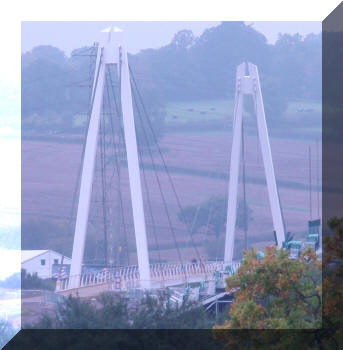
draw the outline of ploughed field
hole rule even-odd
[[[39,220],[50,220],[55,223],[68,226],[79,167],[81,162],[82,144],[75,142],[71,143],[66,136],[65,142],[22,140],[22,221]],[[202,133],[169,133],[159,142],[181,205],[196,205],[214,195],[227,195],[229,166],[231,147],[231,133],[224,132]],[[196,257],[199,252],[203,257],[207,255],[206,244],[216,239],[203,233],[193,235],[198,252],[194,249],[186,225],[178,220],[179,207],[167,174],[164,169],[158,152],[154,151],[153,156],[164,197],[163,201],[148,152],[143,153],[142,159],[145,176],[142,180],[150,255],[153,261],[158,261],[157,247],[159,247],[161,260],[182,260],[186,261]],[[317,161],[316,144],[307,140],[282,139],[272,138],[270,142],[283,213],[287,229],[295,234],[296,239],[305,237],[307,230],[307,222],[310,214],[309,193],[308,189],[309,179],[308,146],[312,146],[312,206],[313,218],[317,218],[317,173],[321,185],[321,171],[317,172],[317,165],[322,163]],[[248,204],[252,210],[253,221],[249,223],[248,240],[250,245],[260,248],[273,244],[273,228],[261,154],[258,139],[254,136],[245,136],[246,178],[246,196]],[[109,204],[106,209],[108,240],[114,247],[122,246],[125,240],[124,227],[121,213],[119,188],[120,184],[125,220],[126,236],[129,240],[131,264],[136,261],[128,176],[124,156],[121,150],[120,182],[113,165],[112,149],[107,148],[106,155],[107,182],[105,199]],[[101,242],[103,235],[103,203],[100,164],[100,157],[98,156],[91,204],[89,230],[91,235]],[[49,247],[40,247],[37,241],[37,249],[59,249],[54,240]],[[243,233],[237,229],[237,247],[241,247]],[[164,204],[166,203],[172,226],[171,230]],[[153,216],[150,215],[148,197],[149,195]],[[239,186],[239,196],[242,197],[242,182]],[[179,253],[175,247],[174,235],[178,243]],[[71,253],[71,247],[63,247]],[[237,258],[240,253],[236,250]]]

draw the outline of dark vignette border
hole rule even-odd
[[[323,236],[330,234],[326,223],[329,218],[335,216],[343,217],[343,163],[340,156],[343,151],[343,35],[343,8],[342,3],[323,21],[323,130],[322,140],[323,150]],[[20,331],[4,349],[10,350],[15,349],[65,349],[132,349],[222,349],[225,343],[214,339],[212,330],[27,330]],[[235,343],[252,349],[259,348],[269,348],[274,345],[279,349],[290,349],[291,344],[299,344],[303,348],[311,348],[326,349],[321,340],[330,337],[331,333],[330,327],[324,320],[323,328],[315,331],[276,331],[239,330],[227,332],[225,336],[235,339]],[[237,344],[229,349],[241,348]],[[333,344],[333,348],[339,348],[339,344]],[[325,278],[325,267],[323,273]]]

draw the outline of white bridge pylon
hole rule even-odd
[[[148,250],[140,174],[136,136],[132,101],[130,77],[127,54],[122,42],[122,34],[120,29],[115,27],[110,27],[104,32],[108,32],[108,36],[106,41],[98,46],[92,96],[91,113],[85,149],[80,186],[80,190],[76,222],[70,274],[73,278],[70,282],[69,288],[76,288],[80,286],[83,259],[93,181],[99,130],[99,125],[103,100],[106,69],[109,65],[117,65],[118,74],[120,81],[121,103],[128,167],[135,236],[140,280],[140,288],[149,289],[151,285]]]
[[[228,195],[228,202],[226,232],[224,261],[229,262],[233,261],[235,231],[237,210],[237,200],[240,158],[241,154],[242,140],[243,101],[245,95],[252,95],[254,103],[257,122],[258,133],[262,155],[268,191],[271,210],[274,229],[276,233],[279,248],[282,248],[282,243],[285,239],[285,231],[276,181],[275,176],[269,139],[260,84],[257,66],[251,63],[244,62],[237,67],[236,76],[236,86],[235,101],[233,121],[233,136],[230,165],[230,173]]]

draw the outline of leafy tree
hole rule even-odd
[[[272,54],[273,56],[271,71],[278,79],[281,86],[283,86],[282,92],[289,98],[297,98],[300,96],[313,99],[319,99],[321,92],[321,46],[321,34],[316,35],[311,34],[303,38],[299,33],[293,35],[287,34],[280,34],[273,48]]]
[[[62,301],[64,302],[59,302],[56,309],[55,313],[55,317],[48,316],[47,314],[43,315],[40,321],[35,325],[30,325],[38,328],[49,329],[83,329],[102,328],[98,326],[98,321],[95,307],[91,305],[89,301],[82,301],[78,298],[69,297]],[[29,328],[30,324],[25,326]]]
[[[266,249],[263,260],[259,259],[256,249],[245,252],[243,264],[235,275],[227,279],[227,288],[238,287],[239,289],[235,295],[235,300],[231,307],[229,315],[230,319],[220,328],[227,329],[245,328],[252,329],[304,329],[321,328],[321,312],[322,302],[321,279],[321,264],[314,251],[309,249],[302,253],[299,259],[290,259],[288,251],[271,247]]]
[[[175,34],[173,39],[169,46],[185,50],[196,44],[196,38],[191,30],[182,30]]]
[[[214,330],[215,337],[226,343],[225,349],[231,349],[235,348],[246,349],[288,349],[295,348],[301,344],[304,349],[340,349],[343,345],[343,339],[341,330],[343,317],[342,312],[343,299],[341,291],[343,286],[343,218],[335,217],[327,221],[332,233],[323,238],[324,253],[323,264],[323,287],[319,283],[313,294],[322,292],[323,296],[322,311],[322,328],[305,331],[303,330],[296,331],[292,330],[291,332],[274,330],[272,332],[257,330],[247,330],[243,332],[233,332],[230,327],[226,329],[218,327]],[[254,277],[257,267],[252,267],[251,272]],[[311,263],[312,253],[309,260],[304,261],[307,266]],[[313,263],[318,266],[319,262],[313,260]],[[299,320],[302,322],[311,320],[310,316],[307,320]],[[313,303],[308,303],[309,308],[313,306]],[[314,320],[316,314],[312,314],[312,320]],[[228,320],[226,326],[231,325]],[[289,287],[286,291],[293,289]],[[301,258],[305,258],[305,253]]]
[[[188,206],[183,209],[183,211],[178,213],[178,217],[180,221],[185,222],[191,227],[193,233],[198,232],[203,229],[209,228],[209,233],[214,235],[218,238],[225,230],[227,217],[227,197],[223,196],[213,196],[198,205]],[[247,205],[245,214],[244,203],[241,199],[240,201],[238,201],[236,226],[240,229],[243,229],[245,224],[245,216],[246,218],[246,222],[252,221],[252,209]]]
[[[141,329],[206,329],[211,327],[213,321],[211,321],[203,308],[187,301],[186,301],[181,305],[172,305],[168,300],[170,295],[166,292],[162,292],[155,296],[148,294],[142,299],[138,306],[136,311],[133,316],[133,323],[131,327]]]
[[[22,55],[22,121],[24,136],[29,136],[43,134],[68,133],[84,133],[89,112],[90,92],[94,76],[96,47],[85,47],[73,50],[71,58],[67,58],[63,52],[56,48],[49,46],[39,46]],[[160,101],[160,95],[156,89],[154,80],[148,77],[149,73],[144,66],[131,55],[129,60],[138,84],[145,103],[145,108],[152,122],[157,136],[161,137],[163,132],[164,106]],[[112,88],[118,99],[119,95],[115,69],[111,69],[112,82],[108,79],[105,92],[105,101],[110,94],[112,101],[112,108],[114,108]],[[145,79],[141,82],[142,71]],[[135,100],[139,100],[135,91]],[[135,83],[131,87],[135,90]],[[137,131],[140,132],[140,126]]]
[[[110,293],[103,293],[97,297],[97,301],[96,305],[92,304],[88,301],[81,300],[70,296],[58,304],[55,312],[55,316],[44,315],[38,323],[34,325],[27,325],[27,327],[50,329],[140,329],[207,329],[213,326],[213,322],[203,308],[186,301],[181,306],[173,305],[168,301],[169,297],[168,293],[161,293],[157,295],[153,295],[148,293],[139,301],[129,301],[123,297],[117,296]]]
[[[39,59],[33,62],[22,71],[22,103],[23,107],[22,112],[23,122],[24,126],[41,130],[46,130],[50,127],[50,131],[55,124],[55,126],[62,122],[61,115],[68,107],[65,91],[70,79],[67,69],[64,65],[57,65],[49,60]],[[36,114],[40,117],[37,119],[33,119],[32,116]],[[68,123],[67,119],[63,122]]]
[[[154,296],[147,294],[135,304],[133,301],[129,301],[122,297],[117,297],[111,293],[104,293],[98,297],[95,304],[82,300],[70,297],[59,303],[55,316],[45,315],[36,325],[26,325],[24,331],[7,349],[27,348],[42,349],[77,349],[81,350],[99,348],[107,349],[109,348],[134,350],[138,348],[143,350],[158,349],[172,350],[177,349],[184,349],[190,346],[200,350],[221,349],[221,344],[213,338],[211,329],[213,321],[202,307],[198,307],[187,302],[179,306],[173,306],[166,303],[168,295],[164,293]],[[194,329],[200,329],[196,332],[185,332],[183,328]],[[58,328],[58,332],[49,332],[49,330]],[[111,328],[110,332],[102,331]],[[38,330],[46,329],[44,333]],[[63,333],[63,329],[70,329]],[[77,332],[72,330],[77,328]]]
[[[26,218],[22,220],[21,233],[21,241],[22,249],[28,250],[43,249],[52,249],[67,255],[71,254],[71,249],[73,237],[68,224],[54,220],[42,219],[28,219]],[[26,181],[23,181],[23,186],[25,186]]]
[[[126,329],[130,328],[130,315],[128,302],[125,298],[121,297],[117,297],[110,293],[103,293],[96,297],[101,309],[97,312],[97,318],[102,326],[99,328],[110,329]]]
[[[264,106],[267,120],[269,125],[277,126],[282,120],[283,113],[287,110],[289,99],[283,90],[283,86],[281,85],[280,80],[278,76],[269,75],[265,75],[261,77],[261,84],[262,94],[264,102]]]
[[[59,66],[63,66],[66,63],[67,59],[63,51],[57,48],[50,45],[41,45],[34,47],[31,51],[27,52],[22,55],[22,68],[26,68],[35,61],[44,60]]]
[[[320,99],[321,95],[321,35],[309,35],[304,38],[299,35],[282,34],[274,45],[268,45],[265,36],[243,22],[223,22],[217,26],[205,30],[201,36],[197,37],[188,29],[177,32],[169,44],[157,49],[143,50],[135,55],[129,55],[130,64],[157,136],[161,137],[164,131],[165,105],[170,102],[234,97],[236,66],[244,61],[250,61],[258,65],[260,73],[266,112],[275,121],[279,121],[290,100],[295,98]],[[94,74],[95,47],[85,47],[74,50],[70,59],[59,49],[49,46],[39,46],[22,55],[22,115],[23,135],[49,133],[84,133],[88,112],[90,91]],[[142,135],[141,127],[137,121],[137,133]],[[151,134],[148,138],[150,144],[154,144]]]
[[[38,277],[37,273],[29,274],[25,269],[21,269],[21,288],[24,289],[44,289],[54,291],[55,289],[55,280],[51,279],[42,279]]]

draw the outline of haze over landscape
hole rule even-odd
[[[227,187],[231,140],[234,87],[236,66],[246,59],[255,63],[259,68],[277,180],[287,228],[301,238],[305,236],[309,214],[308,181],[308,146],[312,148],[314,173],[321,163],[316,144],[321,134],[321,34],[310,34],[306,36],[283,34],[272,46],[263,34],[243,22],[224,22],[215,24],[198,36],[189,30],[182,30],[175,34],[171,41],[158,49],[146,49],[130,56],[131,67],[164,156],[181,203],[184,207],[199,206],[213,196],[221,196],[227,192]],[[93,49],[89,47],[73,48],[70,58],[62,51],[51,46],[38,46],[22,55],[22,113],[23,137],[22,240],[24,249],[54,249],[70,256],[73,236],[70,215],[77,174],[81,159],[82,141],[85,130],[89,88],[92,80]],[[144,138],[144,126],[136,114],[139,142],[154,214],[164,260],[175,260],[177,256],[166,215],[152,169],[152,161],[146,149],[151,148],[158,167],[163,189],[166,193],[173,226],[184,257],[191,257],[195,252],[180,216],[180,210],[170,188],[168,177],[164,170],[151,134]],[[273,244],[272,226],[261,155],[257,138],[256,121],[247,102],[245,119],[246,149],[247,199],[252,214],[248,235],[250,244],[260,248]],[[130,256],[115,257],[125,264],[136,259],[124,150],[119,148],[119,160],[121,164],[123,198],[127,231],[125,240],[123,218],[119,214],[112,218],[113,222],[104,224],[102,210],[99,154],[86,253],[86,260],[100,262],[104,254],[102,232],[105,226],[117,227],[112,236],[113,246],[129,244]],[[223,254],[217,247],[223,238],[222,231],[213,236],[200,226],[195,239],[205,257],[214,259]],[[152,235],[152,220],[148,215],[147,220],[151,259],[157,260],[156,242]],[[103,135],[107,147],[105,157],[111,157],[111,135]],[[241,256],[242,232],[238,230],[236,257]],[[112,197],[113,213],[117,213],[118,197]],[[313,187],[315,191],[320,190],[321,179],[317,178]],[[113,172],[109,165],[107,177]],[[316,198],[311,205],[317,208]]]
[[[73,49],[85,45],[89,45],[89,43],[98,39],[100,35],[100,31],[109,26],[114,24],[122,28],[126,32],[128,52],[134,53],[147,48],[158,48],[167,44],[171,41],[175,33],[184,29],[192,30],[194,35],[198,36],[202,34],[204,30],[218,25],[221,22],[201,21],[182,22],[178,21],[168,22],[151,22],[147,21],[137,22],[96,22],[56,22],[22,22],[22,52],[31,51],[35,46],[44,45],[51,45],[60,49],[69,55]],[[277,22],[267,21],[269,22],[256,21],[258,22],[244,22],[249,25],[266,36],[268,43],[274,44],[278,37],[279,33],[287,33],[292,35],[298,33],[305,36],[311,33],[318,34],[321,32],[321,22],[316,22],[312,21],[304,22],[281,21]]]
[[[128,329],[167,329],[165,343],[183,344],[175,329],[208,329],[195,337],[187,336],[193,347],[201,349],[250,348],[267,344],[282,348],[292,348],[300,343],[313,347],[340,343],[342,337],[338,330],[341,322],[340,293],[343,222],[339,200],[343,190],[339,174],[343,167],[333,147],[341,144],[342,119],[322,125],[322,113],[329,120],[341,115],[343,100],[338,98],[339,89],[341,58],[333,56],[325,61],[325,52],[342,47],[342,32],[323,31],[320,22],[84,22],[22,22],[21,65],[21,106],[14,105],[19,92],[0,81],[0,91],[6,98],[0,101],[0,157],[10,164],[0,185],[0,262],[4,267],[0,274],[0,334],[0,347],[21,327],[39,329],[123,329],[107,343],[105,332],[90,334],[86,342],[74,332],[67,332],[65,338],[83,348],[91,348],[96,341],[132,348],[162,346],[163,332],[143,333],[142,338],[132,336]],[[34,337],[16,337],[21,348],[66,347],[63,338],[58,335],[45,341]],[[265,329],[308,329],[309,342],[301,334],[290,337],[282,332],[264,334]],[[322,183],[332,164],[337,164],[332,176],[336,184]],[[237,329],[257,330],[244,339],[235,336]],[[332,206],[322,211],[322,190]],[[14,192],[6,183],[21,181]],[[12,175],[21,164],[20,178]],[[265,136],[265,116],[270,147]],[[123,39],[128,53],[117,42]],[[237,204],[232,199],[238,188]],[[243,139],[238,152],[237,139]],[[12,155],[21,153],[20,161]],[[234,175],[239,166],[238,181]]]

